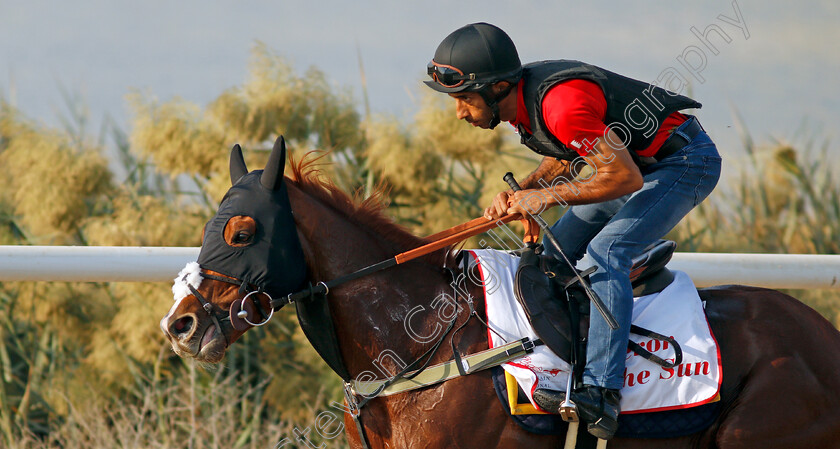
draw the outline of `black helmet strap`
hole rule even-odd
[[[498,102],[508,96],[516,84],[510,84],[496,95],[493,91],[493,84],[487,84],[476,90],[476,91],[484,100],[488,107],[490,107],[492,115],[489,125],[489,129],[494,129],[501,122]]]

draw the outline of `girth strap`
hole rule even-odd
[[[456,360],[451,360],[447,362],[426,368],[422,374],[416,373],[408,374],[414,378],[406,377],[388,384],[388,380],[380,380],[361,382],[354,380],[350,382],[353,392],[369,399],[378,396],[388,396],[437,384],[460,376]],[[464,371],[468,374],[494,367],[532,352],[535,347],[544,344],[539,340],[531,340],[527,337],[508,344],[461,357]]]
[[[457,318],[457,314],[449,323],[446,329],[436,343],[423,354],[392,377],[381,382],[374,391],[367,395],[363,395],[363,399],[357,403],[360,409],[371,400],[380,395],[380,393],[392,385],[401,381],[410,381],[421,374],[428,368],[429,364],[447,336],[453,328]],[[426,360],[419,367],[418,366],[422,360]],[[355,380],[351,381],[355,384]]]

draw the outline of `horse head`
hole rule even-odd
[[[205,226],[198,261],[187,265],[175,280],[173,290],[176,302],[159,324],[178,355],[212,363],[222,360],[228,346],[250,328],[265,321],[275,309],[271,299],[285,296],[303,286],[307,276],[305,261],[294,220],[284,176],[286,152],[283,136],[277,139],[264,170],[248,172],[239,144],[233,147],[230,160],[231,187],[223,198],[215,215]]]

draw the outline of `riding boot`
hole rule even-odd
[[[572,394],[572,398],[582,419],[588,423],[587,429],[589,433],[598,438],[607,440],[613,437],[618,427],[618,417],[620,410],[620,391],[596,386],[585,385],[581,388],[576,390]]]

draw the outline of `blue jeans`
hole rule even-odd
[[[581,259],[586,251],[597,269],[590,277],[592,290],[600,297],[619,323],[618,330],[611,330],[595,307],[591,305],[591,313],[584,383],[619,390],[623,385],[625,361],[632,311],[633,295],[629,275],[632,259],[640,254],[649,245],[664,236],[690,211],[709,195],[716,185],[720,176],[721,160],[716,147],[707,134],[702,131],[684,147],[657,163],[641,168],[644,184],[640,190],[617,199],[600,203],[573,206],[550,228],[567,255],[575,263]],[[556,254],[554,248],[544,240],[546,252]],[[674,132],[681,133],[682,126]]]

